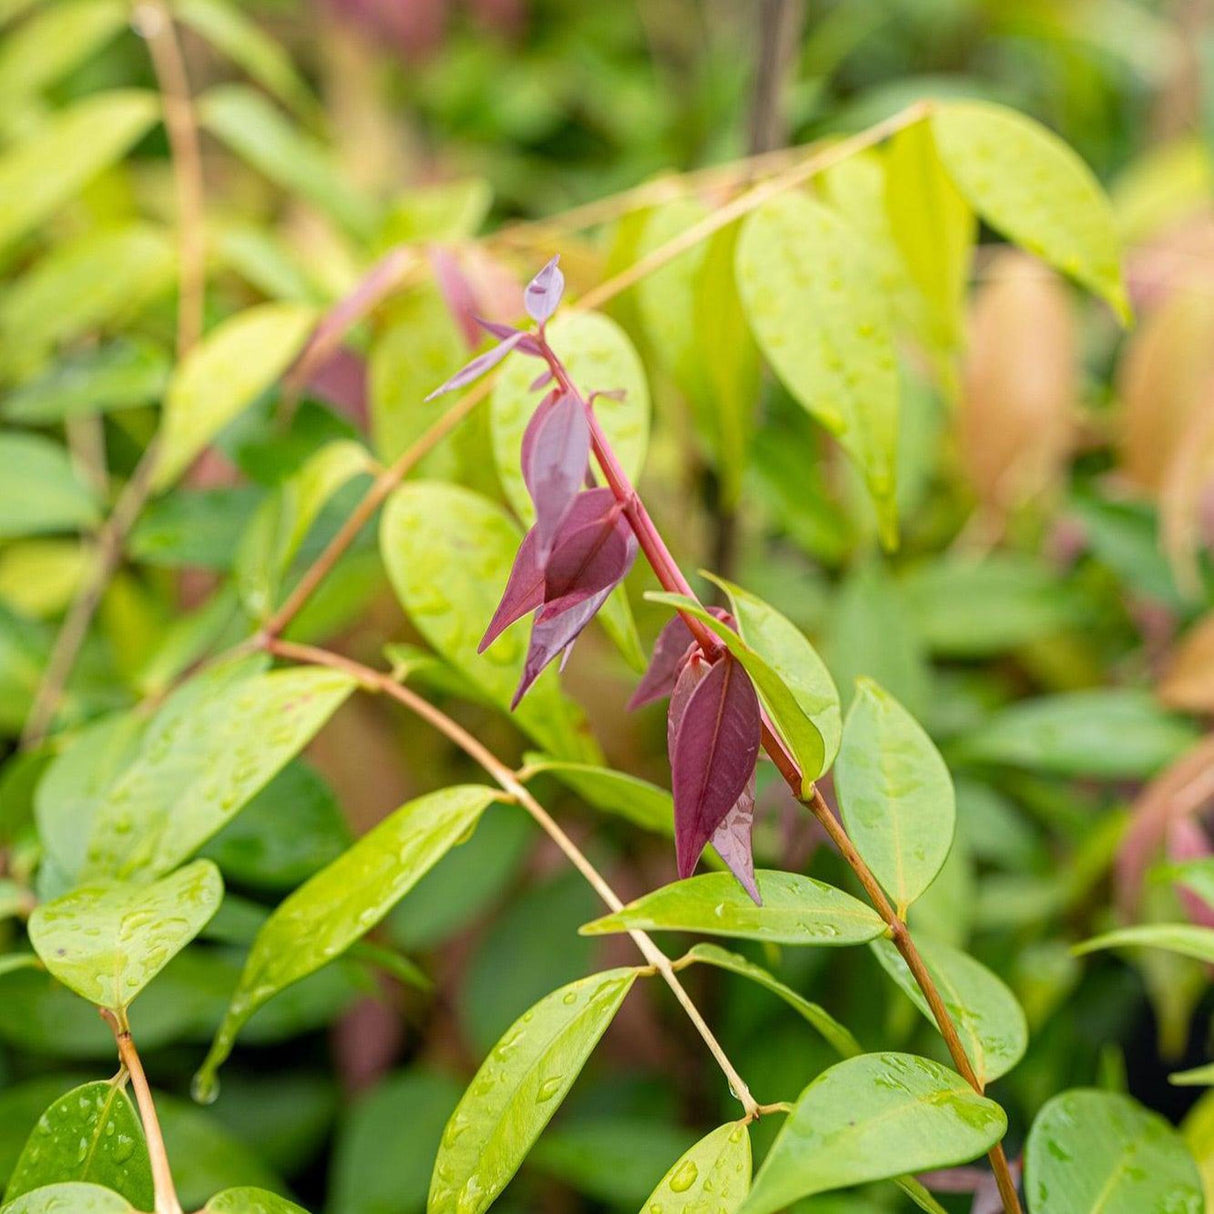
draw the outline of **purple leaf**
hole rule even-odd
[[[626,708],[631,711],[670,695],[673,691],[694,639],[682,616],[677,614],[663,627],[655,642],[650,663]],[[721,607],[710,607],[709,611],[717,618],[732,624],[732,616]]]
[[[480,654],[510,625],[542,604],[543,598],[544,576],[543,566],[538,557],[538,548],[533,527],[525,536],[519,548],[501,599],[493,617],[477,649]]]
[[[510,325],[492,321],[479,316],[473,319],[482,329],[504,341],[511,338],[518,338],[517,349],[522,353],[537,356],[542,355],[542,350],[536,338],[529,334]]]
[[[529,386],[531,391],[537,391],[543,388],[554,379],[553,372],[549,369],[544,369],[532,382]]]
[[[424,398],[428,402],[443,394],[465,386],[474,381],[501,361],[527,335],[516,332],[496,346],[475,358],[448,380]]]
[[[538,618],[533,626],[528,650],[521,679],[511,703],[511,709],[516,708],[523,696],[546,666],[560,655],[566,661],[569,649],[578,636],[602,606],[614,587],[607,587],[564,611],[547,619]]]
[[[604,487],[579,493],[545,565],[544,605],[538,619],[549,619],[605,589],[610,590],[626,576],[637,554],[636,541],[610,489]]]
[[[755,777],[754,772],[741,795],[712,834],[711,843],[728,868],[756,904],[762,906],[762,901],[754,875],[753,842],[752,837],[755,807]]]
[[[671,701],[671,722],[675,726],[670,751],[675,814],[677,864],[680,879],[691,875],[706,844],[743,793],[755,772],[761,732],[760,704],[753,685],[738,661],[726,652],[700,677],[703,660],[694,654],[681,676]],[[690,693],[679,694],[690,683]]]
[[[552,316],[560,302],[564,288],[564,277],[558,266],[559,255],[552,258],[531,281],[525,289],[524,301],[527,312],[538,324],[542,325]]]
[[[476,349],[481,339],[476,316],[478,305],[476,293],[470,281],[464,273],[452,251],[441,246],[433,246],[430,251],[430,261],[440,293],[457,324],[470,350]]]
[[[565,393],[546,408],[537,409],[527,427],[523,441],[523,476],[536,508],[536,525],[539,561],[545,561],[584,481],[590,453],[590,431],[583,404],[575,394]]]

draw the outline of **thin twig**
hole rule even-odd
[[[124,1016],[104,1008],[99,1012],[113,1032],[121,1063],[129,1076],[139,1110],[150,1159],[154,1188],[155,1214],[184,1214],[177,1195],[153,1098],[137,1051]]]
[[[293,661],[339,669],[353,676],[365,689],[386,694],[435,727],[473,759],[533,818],[589,883],[612,912],[621,910],[624,904],[599,871],[517,777],[513,770],[466,730],[423,697],[384,674],[335,653],[312,646],[266,637],[263,643],[267,652]],[[633,930],[629,933],[646,959],[664,979],[718,1063],[735,1097],[741,1102],[748,1120],[757,1119],[769,1106],[759,1106],[674,972],[672,962],[645,933]]]

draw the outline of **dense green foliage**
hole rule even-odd
[[[466,1214],[577,1209],[668,1214],[891,1214],[895,1211],[1198,1214],[1214,1196],[1210,967],[1214,960],[1214,752],[1207,728],[1214,709],[1214,87],[1194,66],[1214,35],[1198,6],[1167,17],[1137,0],[724,5],[661,0],[643,5],[258,0],[0,0],[0,1214]]]

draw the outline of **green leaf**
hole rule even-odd
[[[1057,1095],[1042,1108],[1031,1128],[1025,1147],[1025,1192],[1029,1214],[1146,1214],[1149,1210],[1175,1214],[1201,1214],[1205,1207],[1198,1169],[1181,1136],[1162,1117],[1141,1107],[1129,1097],[1111,1092],[1079,1089]]]
[[[499,1041],[470,1084],[445,1129],[431,1183],[427,1214],[482,1214],[510,1180],[563,1099],[637,977],[636,969],[621,968],[594,974],[552,992],[522,1016]]]
[[[1214,929],[1190,924],[1151,923],[1129,926],[1104,933],[1074,946],[1073,952],[1080,955],[1111,948],[1147,947],[1162,949],[1214,965]]]
[[[5,471],[0,480],[0,540],[26,535],[86,528],[99,522],[100,512],[93,494],[77,476],[65,449],[52,440],[34,434],[0,433],[0,465]]]
[[[661,592],[650,592],[645,596],[652,601],[664,603],[696,618],[721,640],[750,676],[774,724],[788,745],[801,771],[801,796],[811,796],[814,781],[824,768],[826,751],[823,736],[808,713],[808,700],[799,699],[789,684],[748,641],[710,613],[701,604],[686,596]],[[803,691],[807,685],[803,672],[797,670],[796,679]],[[821,701],[815,697],[813,702],[821,708]]]
[[[953,1021],[964,1048],[978,1078],[985,1085],[1010,1071],[1022,1059],[1028,1043],[1028,1030],[1024,1012],[1008,987],[980,962],[948,944],[916,935],[915,943]],[[935,1019],[920,987],[892,941],[876,940],[869,944],[882,966],[935,1028]]]
[[[0,250],[28,233],[71,198],[98,173],[120,157],[155,123],[161,109],[154,93],[132,90],[98,92],[69,106],[0,156]]]
[[[928,340],[939,349],[950,350],[960,343],[963,325],[963,308],[976,226],[973,213],[951,180],[939,157],[931,125],[920,121],[899,131],[890,141],[885,154],[885,204],[892,236],[911,278],[926,303]]]
[[[3,1207],[3,1214],[87,1214],[135,1214],[135,1208],[121,1195],[109,1189],[95,1185],[69,1182],[45,1187],[26,1194]]]
[[[897,701],[870,679],[857,680],[857,693],[845,721],[841,746],[834,770],[842,819],[857,849],[896,904],[900,915],[927,889],[943,865],[951,847],[955,823],[955,800],[951,779],[942,758],[923,729]]]
[[[537,775],[552,774],[595,808],[621,817],[644,829],[673,838],[673,798],[669,791],[632,775],[604,767],[554,759],[533,752],[525,755],[524,777],[528,780]]]
[[[93,335],[99,329],[111,332],[130,324],[150,300],[168,291],[174,281],[176,258],[171,232],[162,227],[144,221],[92,231],[55,247],[9,288],[0,306],[0,332],[7,362],[20,369],[45,347]]]
[[[29,919],[29,938],[49,971],[67,986],[101,1008],[124,1009],[183,947],[190,942],[214,915],[224,894],[218,869],[208,860],[199,860],[149,885],[101,883],[80,886],[52,902],[39,905]]]
[[[299,304],[269,303],[252,307],[226,320],[206,336],[178,365],[166,398],[160,451],[153,479],[153,487],[160,491],[172,484],[221,429],[278,379],[302,347],[316,320],[316,310]]]
[[[1021,114],[988,102],[964,101],[940,104],[932,111],[931,124],[941,159],[964,196],[992,227],[1106,299],[1125,323],[1131,314],[1121,274],[1119,246],[1111,208],[1094,175],[1070,148],[1047,129]]]
[[[174,15],[242,69],[246,74],[303,116],[311,116],[317,107],[309,88],[295,68],[288,52],[243,13],[237,5],[226,0],[173,0]]]
[[[800,1014],[843,1057],[853,1057],[863,1053],[862,1048],[848,1029],[832,1017],[824,1008],[806,999],[760,966],[740,955],[708,943],[699,943],[686,954],[686,959],[708,964],[748,978],[775,994]]]
[[[440,858],[473,829],[482,811],[500,795],[492,789],[471,785],[451,787],[408,802],[373,828],[332,863],[301,886],[276,908],[253,943],[239,984],[199,1075],[199,1082],[205,1090],[231,1050],[242,1025],[275,994],[334,960],[378,923]]]
[[[204,1208],[205,1214],[308,1214],[303,1208],[283,1197],[263,1189],[244,1187],[228,1189],[212,1197]]]
[[[904,579],[902,588],[917,631],[933,652],[946,657],[981,658],[998,654],[1082,623],[1082,613],[1071,588],[1044,562],[1019,554],[994,552],[977,561],[944,557],[921,566]]]
[[[1214,1062],[1202,1066],[1179,1072],[1171,1073],[1168,1078],[1170,1083],[1179,1086],[1209,1086],[1214,1085]]]
[[[43,374],[12,392],[0,406],[0,415],[9,420],[32,425],[54,424],[66,419],[99,414],[149,403],[160,398],[168,383],[171,363],[162,350],[151,342],[122,340],[56,363]]]
[[[863,943],[881,934],[886,926],[876,912],[842,891],[817,880],[794,873],[760,870],[755,875],[764,903],[759,907],[728,873],[704,874],[666,885],[630,903],[621,910],[583,926],[582,934],[595,935],[634,930],[677,930],[798,945],[840,946]]]
[[[340,1123],[331,1166],[330,1208],[343,1214],[380,1214],[387,1209],[405,1214],[421,1214],[425,1209],[432,1162],[439,1150],[442,1129],[462,1094],[459,1084],[449,1075],[417,1067],[383,1077],[374,1087],[356,1098],[346,1118]]]
[[[408,482],[394,492],[383,513],[379,543],[389,578],[405,611],[428,642],[494,704],[507,710],[519,680],[526,652],[526,619],[510,627],[481,655],[475,649],[494,612],[522,537],[517,526],[501,508],[465,488],[437,482]],[[561,694],[555,667],[541,675],[513,715],[519,726],[546,749],[559,758],[595,761],[576,711]]]
[[[871,289],[874,271],[861,240],[831,210],[803,194],[789,192],[767,202],[744,222],[737,250],[738,287],[750,326],[767,360],[793,396],[838,439],[862,471],[877,508],[883,541],[889,547],[896,545],[895,468],[898,422],[898,376],[885,299]]]
[[[231,84],[210,89],[201,99],[198,108],[199,119],[204,128],[280,187],[318,206],[356,237],[366,238],[373,234],[378,218],[376,203],[351,187],[327,148],[296,128],[263,96],[248,86]]]
[[[116,35],[129,20],[129,10],[122,0],[60,0],[55,4],[45,7],[0,44],[0,104],[16,108],[35,94],[67,76],[89,59]]]
[[[323,668],[300,668],[253,675],[213,668],[182,686],[157,714],[146,731],[138,758],[109,786],[95,814],[84,872],[85,877],[149,878],[168,871],[218,832],[316,733],[355,687],[350,676]]]
[[[828,769],[838,750],[842,729],[841,713],[838,692],[822,659],[798,628],[782,614],[761,599],[726,580],[706,572],[704,576],[727,593],[740,635],[747,644],[766,661],[786,685],[821,736],[824,752],[820,770],[812,774],[814,779]]]
[[[338,439],[320,448],[294,473],[284,481],[276,494],[265,500],[245,531],[236,553],[235,573],[242,600],[252,616],[259,620],[268,618],[275,605],[282,580],[310,529],[329,500],[354,477],[373,471],[374,463],[368,451],[355,440]]]
[[[935,1062],[907,1054],[877,1053],[846,1060],[827,1069],[804,1090],[777,1137],[741,1210],[742,1214],[772,1214],[802,1197],[905,1174],[954,1166],[981,1155],[1003,1136],[1007,1120],[1000,1106],[974,1092],[961,1077]]]
[[[140,1210],[151,1210],[154,1198],[150,1161],[139,1116],[122,1086],[105,1081],[82,1085],[56,1099],[41,1116],[12,1171],[4,1197],[10,1201],[41,1186],[70,1181],[92,1183],[118,1192]]]
[[[662,1214],[731,1214],[739,1208],[749,1189],[752,1163],[750,1138],[746,1123],[739,1121],[721,1126],[703,1138],[687,1151],[670,1169],[642,1207],[644,1211],[658,1210]]]
[[[457,243],[477,235],[494,202],[491,183],[483,177],[466,177],[411,185],[395,196],[380,235],[380,243],[386,247],[402,243],[426,244],[436,242]]]
[[[1167,767],[1196,742],[1200,734],[1192,722],[1164,710],[1148,692],[1126,689],[1104,689],[1057,694],[1013,704],[959,741],[957,753],[966,760],[1007,765],[1050,774],[1111,779],[1146,779]]]
[[[597,312],[561,312],[548,327],[548,340],[564,362],[575,385],[585,397],[596,391],[624,390],[624,400],[599,397],[594,402],[594,411],[626,473],[634,483],[639,479],[648,444],[650,424],[650,396],[642,362],[625,333],[613,320]],[[532,359],[514,355],[505,361],[494,388],[490,404],[490,422],[494,455],[506,498],[517,514],[528,524],[534,519],[534,509],[524,481],[521,466],[521,447],[524,430],[543,394],[530,389],[539,365]]]

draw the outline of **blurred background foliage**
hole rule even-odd
[[[1214,1183],[1214,1102],[1167,1075],[1207,1061],[1213,1000],[1205,967],[1162,952],[1075,958],[1069,945],[1119,921],[1214,920],[1214,908],[1162,866],[1211,854],[1205,814],[1214,806],[1214,581],[1214,7],[1206,0],[660,0],[606,4],[529,0],[175,0],[204,138],[206,328],[262,299],[322,310],[353,293],[377,257],[404,241],[442,247],[485,300],[502,299],[556,250],[578,294],[688,220],[667,209],[590,213],[586,225],[518,226],[665,176],[863,128],[922,95],[986,95],[1043,119],[1081,153],[1112,191],[1137,319],[1130,332],[1041,266],[984,236],[970,291],[967,343],[952,372],[907,357],[899,552],[880,555],[868,506],[836,449],[774,382],[765,383],[749,441],[728,452],[703,441],[661,320],[670,276],[611,305],[643,352],[657,409],[644,491],[685,564],[713,567],[771,601],[815,638],[846,698],[855,674],[874,675],[926,723],[957,776],[960,837],[946,870],[911,919],[974,952],[1010,983],[1029,1013],[1029,1055],[994,1091],[1012,1116],[1012,1149],[1045,1099],[1073,1084],[1125,1089],[1179,1123]],[[356,698],[208,849],[237,897],[140,1002],[133,1016],[187,1205],[230,1183],[284,1188],[329,1214],[409,1214],[422,1209],[440,1128],[479,1059],[523,1007],[593,964],[620,964],[627,945],[578,937],[596,901],[519,812],[497,811],[398,908],[380,941],[410,954],[435,981],[427,995],[349,960],[282,994],[253,1019],[213,1108],[188,1103],[189,1078],[225,1004],[259,913],[407,797],[468,774],[420,723]],[[96,525],[148,442],[175,355],[177,207],[165,131],[134,116],[124,147],[104,153],[114,120],[55,142],[62,114],[110,89],[157,88],[146,47],[124,3],[0,1],[0,724],[11,744],[0,775],[1,915],[18,916],[40,853],[35,794],[56,747],[16,750],[61,617],[87,574]],[[188,663],[244,635],[251,522],[322,442],[368,435],[378,458],[390,461],[432,420],[417,403],[465,354],[434,280],[431,251],[398,266],[397,289],[293,395],[271,390],[225,429],[179,490],[143,510],[67,689],[60,725],[74,726],[163,691]],[[664,992],[634,999],[498,1209],[634,1210],[681,1151],[730,1104]],[[34,969],[0,976],[0,1177],[50,1098],[112,1066],[112,1040],[91,1009]],[[766,1101],[791,1099],[830,1060],[826,1049],[764,991],[697,971],[690,980],[740,1069]],[[845,1021],[866,1044],[940,1051],[866,951],[786,950],[760,959]],[[586,636],[565,679],[615,767],[666,782],[662,716],[622,712],[635,674],[600,634]],[[391,595],[368,531],[291,633],[331,641],[374,662],[386,641],[416,642]],[[536,785],[626,897],[672,879],[671,849],[542,779]],[[806,818],[771,788],[755,840],[759,858],[848,884]],[[502,497],[479,416],[430,456],[425,469]],[[286,583],[316,555],[367,483],[363,474],[333,496],[307,530]],[[435,693],[506,756],[523,750],[507,719],[446,694]],[[891,1186],[803,1203],[805,1213],[864,1214],[903,1208]],[[697,178],[707,203],[744,172]],[[18,469],[38,468],[45,499],[31,504]],[[30,197],[75,170],[53,208]],[[661,620],[635,593],[645,639]]]

